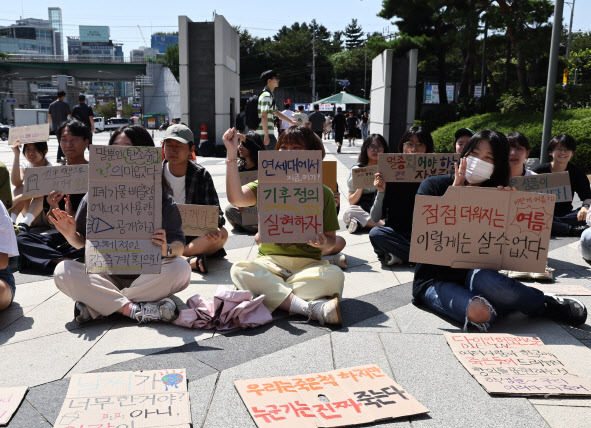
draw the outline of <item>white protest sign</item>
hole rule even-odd
[[[23,126],[17,127],[10,127],[9,132],[8,145],[11,145],[18,140],[19,144],[22,144],[38,142],[47,142],[49,139],[49,122],[44,124]]]
[[[7,425],[21,403],[28,389],[25,385],[18,387],[14,387],[0,388],[0,425]]]

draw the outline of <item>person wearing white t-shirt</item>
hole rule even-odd
[[[295,111],[291,110],[291,106],[289,103],[285,103],[284,106],[284,111],[281,112],[288,118],[292,118],[294,112]],[[293,125],[289,122],[285,121],[281,121],[281,128],[279,131],[279,135],[290,126]]]
[[[13,275],[8,267],[9,257],[19,256],[14,227],[4,204],[0,201],[0,311],[9,307],[13,300],[15,292],[15,281]]]
[[[299,126],[303,126],[310,127],[309,123],[308,116],[304,111],[304,105],[299,105],[298,107],[298,111],[296,112],[292,115],[292,119],[296,121]]]
[[[24,188],[23,183],[25,169],[33,167],[53,166],[46,158],[48,150],[47,142],[42,142],[26,143],[22,149],[25,160],[20,160],[20,146],[18,139],[12,146],[14,157],[11,178],[11,183],[15,187],[13,191],[13,205],[11,209],[11,221],[16,224],[18,216],[21,212],[25,219],[18,225],[21,230],[27,231],[31,225],[40,226],[51,226],[43,212],[43,196],[33,198],[21,196]],[[16,172],[20,170],[20,173]]]

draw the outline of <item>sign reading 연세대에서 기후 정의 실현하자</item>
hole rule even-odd
[[[153,244],[151,239],[155,231],[162,227],[162,189],[161,185],[162,169],[160,149],[155,147],[103,146],[91,145],[90,156],[86,247],[85,256],[87,273],[125,274],[160,273],[161,257],[161,248]]]

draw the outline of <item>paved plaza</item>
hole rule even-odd
[[[117,316],[80,325],[73,321],[73,302],[57,290],[51,277],[15,272],[17,288],[14,305],[0,314],[0,360],[3,364],[0,387],[26,385],[31,388],[9,426],[29,428],[53,426],[65,397],[70,377],[74,373],[173,368],[187,368],[193,427],[255,427],[254,423],[234,387],[233,381],[239,379],[302,374],[372,363],[377,364],[405,389],[430,410],[427,415],[382,422],[375,426],[450,427],[588,427],[591,419],[591,399],[523,398],[490,396],[462,366],[449,348],[443,334],[460,331],[462,326],[418,308],[411,303],[412,266],[387,268],[378,261],[366,233],[350,235],[341,220],[339,235],[347,240],[345,251],[349,266],[345,273],[344,297],[341,307],[344,323],[340,328],[323,326],[277,311],[274,322],[258,328],[224,333],[187,329],[168,324],[154,323],[139,326],[129,319]],[[591,379],[591,322],[574,329],[545,319],[534,319],[516,313],[495,324],[490,332],[538,336],[562,361],[587,379]],[[229,271],[234,261],[254,258],[256,251],[253,237],[236,233],[226,224],[230,234],[226,247],[226,259],[210,260],[208,275],[193,273],[190,286],[177,296],[183,301],[196,294],[211,298],[220,283],[232,288]],[[578,284],[591,289],[591,270],[580,254],[576,238],[556,238],[551,241],[548,264],[553,268],[557,283]],[[360,144],[355,147],[344,145],[342,154],[337,155],[335,142],[328,141],[326,160],[338,160],[338,181],[341,192],[341,213],[347,204],[347,179],[350,168],[356,163]],[[227,205],[225,189],[225,164],[222,158],[199,158],[198,162],[207,168],[213,177],[222,207]],[[7,142],[0,142],[0,160],[11,169],[13,156]],[[48,160],[55,161],[57,141],[51,137]],[[106,144],[109,134],[95,135],[95,144]],[[590,308],[591,297],[578,297]],[[156,131],[155,139],[158,145],[160,133]]]

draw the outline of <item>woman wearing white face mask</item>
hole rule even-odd
[[[579,325],[585,323],[587,312],[583,304],[573,299],[562,299],[545,295],[541,291],[527,286],[496,271],[485,269],[456,269],[449,267],[418,263],[416,267],[413,285],[413,302],[449,317],[464,324],[464,330],[471,324],[484,332],[499,315],[518,310],[529,316],[545,316],[570,325]],[[454,175],[429,177],[422,182],[417,194],[422,195],[442,196],[449,186],[470,186],[497,187],[508,190],[510,176],[509,155],[509,144],[507,138],[501,133],[489,130],[484,130],[474,135],[463,148],[459,165]]]

